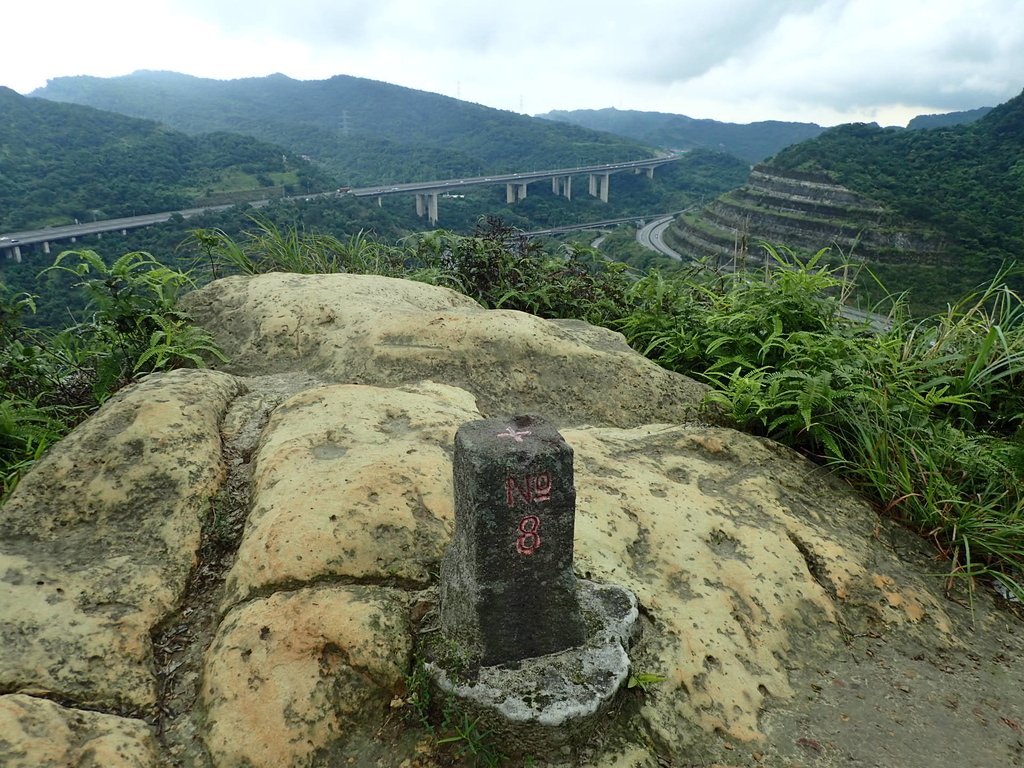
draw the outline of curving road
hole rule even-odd
[[[656,219],[639,229],[636,234],[636,239],[642,246],[678,261],[683,261],[684,257],[669,246],[663,242],[664,233],[675,218],[675,214]]]
[[[663,242],[663,234],[676,216],[670,215],[656,219],[637,231],[636,239],[643,246],[676,260],[683,261],[684,257]],[[843,305],[840,309],[841,315],[850,320],[866,324],[878,333],[890,329],[893,321],[886,316]]]

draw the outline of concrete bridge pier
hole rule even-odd
[[[593,196],[598,197],[604,202],[608,202],[610,173],[598,174],[593,173],[589,175],[589,194]]]
[[[436,225],[438,218],[438,194],[435,192],[416,193],[416,207],[417,215],[421,217],[427,215],[430,225]]]
[[[506,186],[506,199],[507,203],[512,204],[527,197],[527,183],[508,183]]]
[[[552,192],[556,195],[563,195],[567,200],[571,200],[572,180],[571,174],[563,177],[552,177]]]
[[[15,246],[5,249],[5,255],[8,260],[12,260],[16,263],[21,263],[22,261],[20,246],[16,245]]]
[[[48,241],[44,241],[42,244],[43,248],[44,255],[48,255],[52,252],[51,251],[50,245]]]

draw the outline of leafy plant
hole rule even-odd
[[[411,715],[415,722],[433,737],[433,743],[438,747],[451,750],[455,757],[473,766],[495,767],[501,765],[506,758],[492,741],[488,732],[481,730],[479,718],[472,718],[458,703],[453,694],[449,693],[440,705],[436,700],[430,677],[421,652],[414,654],[412,669],[406,677],[407,693],[404,702],[410,709]],[[436,727],[434,719],[439,711],[441,721]]]
[[[451,745],[457,757],[469,761],[471,765],[497,768],[506,758],[489,739],[487,731],[481,731],[479,727],[479,718],[472,719],[469,714],[450,705],[445,711],[445,718],[442,724],[442,731],[450,731],[450,735],[438,739],[436,743],[440,745]]]
[[[890,329],[873,329],[842,315],[842,300],[849,287],[844,266],[826,267],[820,253],[805,261],[786,249],[766,247],[772,263],[760,271],[728,274],[705,273],[668,281],[652,273],[633,286],[634,311],[616,324],[636,346],[664,366],[704,379],[715,388],[708,399],[722,407],[743,427],[792,445],[840,472],[891,514],[931,539],[948,559],[950,577],[989,576],[1021,596],[1018,574],[1024,572],[1024,495],[1020,492],[1024,460],[1024,391],[1024,301],[1004,283],[1008,272],[999,273],[990,284],[950,307],[945,314],[920,321],[911,320],[902,297],[893,297],[889,309]]]
[[[4,499],[11,492],[22,474],[55,442],[118,389],[145,374],[185,366],[202,366],[208,357],[223,359],[210,334],[189,324],[187,316],[175,307],[181,292],[193,284],[187,274],[166,268],[147,253],[129,252],[109,266],[93,251],[68,251],[59,255],[48,270],[71,274],[78,279],[76,285],[88,295],[90,317],[59,333],[24,328],[20,319],[34,307],[31,297],[20,295],[7,300],[0,290],[0,475]]]
[[[6,397],[0,400],[0,500],[4,499],[14,488],[20,478],[43,453],[67,431],[69,423],[73,421],[63,409],[55,406],[41,406],[36,402],[17,397]]]
[[[485,307],[524,311],[541,317],[582,319],[595,324],[608,324],[625,313],[630,282],[625,265],[605,261],[591,249],[569,245],[557,257],[543,253],[536,244],[495,218],[491,217],[480,222],[475,236],[467,237],[445,232],[427,233],[414,242],[413,278],[451,287],[473,298]]]
[[[417,654],[414,659],[412,669],[406,677],[406,686],[407,692],[406,703],[411,706],[415,719],[420,726],[429,731],[433,732],[433,726],[430,719],[431,709],[433,702],[433,695],[430,682],[430,678],[421,655]]]
[[[178,298],[184,290],[194,286],[188,274],[165,267],[146,252],[131,252],[120,257],[109,266],[93,250],[63,251],[48,270],[66,271],[81,279],[76,284],[89,298],[90,317],[72,328],[73,335],[85,340],[84,345],[76,348],[74,357],[88,360],[92,368],[94,396],[100,403],[126,383],[143,374],[189,365],[200,366],[204,364],[203,354],[222,358],[209,333],[190,325],[187,316],[176,308]]]

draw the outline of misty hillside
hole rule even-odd
[[[280,147],[237,134],[215,133],[191,136],[158,123],[73,104],[62,104],[23,96],[0,86],[0,208],[0,231],[164,211],[200,204],[222,202],[246,190],[264,197],[282,193],[287,184],[311,188],[327,183],[320,172],[300,158],[289,154]]]
[[[993,107],[981,107],[976,109],[940,114],[919,115],[908,122],[907,128],[913,130],[942,128],[972,123],[988,114]]]
[[[280,144],[321,164],[345,183],[353,185],[569,166],[643,158],[654,154],[643,142],[474,104],[447,97],[361,78],[338,76],[322,81],[297,81],[282,75],[226,81],[204,79],[168,72],[138,72],[118,78],[75,77],[57,78],[31,95],[55,101],[75,103],[158,121],[188,133],[232,131]]]
[[[787,146],[817,136],[825,129],[814,123],[771,121],[740,124],[693,118],[676,114],[610,109],[553,111],[538,117],[616,134],[659,147],[675,149],[707,148],[732,154],[750,162],[756,162],[772,155]]]

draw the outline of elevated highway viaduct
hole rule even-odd
[[[640,160],[539,171],[530,171],[474,177],[381,185],[299,196],[293,199],[347,195],[363,198],[375,197],[380,205],[384,197],[399,195],[415,196],[417,214],[428,219],[430,227],[438,223],[438,197],[456,190],[485,186],[505,185],[506,201],[512,205],[526,197],[528,184],[550,180],[552,192],[571,201],[573,177],[587,176],[589,194],[607,202],[609,198],[611,175],[622,172],[643,173],[652,178],[656,168],[680,159],[684,154],[679,153]],[[53,242],[74,242],[81,237],[117,231],[125,233],[129,230],[165,222],[176,214],[188,218],[207,211],[228,209],[230,204],[157,213],[0,234],[0,252],[8,259],[20,262],[28,246],[41,246],[43,253],[49,254]],[[269,200],[251,202],[255,206],[265,205]]]
[[[426,216],[431,226],[438,222],[438,197],[456,190],[483,186],[506,185],[506,203],[512,204],[526,198],[528,184],[550,180],[552,193],[572,199],[572,181],[574,176],[586,175],[588,180],[588,193],[607,203],[609,196],[611,174],[623,172],[643,173],[652,178],[656,168],[679,159],[684,155],[680,153],[642,160],[578,167],[513,173],[474,177],[378,186],[351,189],[348,193],[358,197],[376,197],[379,204],[386,195],[416,195],[417,215]]]

